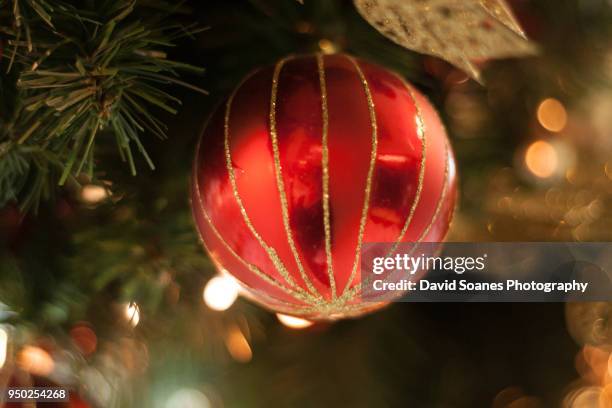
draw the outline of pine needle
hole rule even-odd
[[[62,0],[0,0],[0,31],[10,36],[5,44],[9,75],[15,79],[15,113],[4,126],[12,130],[0,134],[0,143],[6,144],[8,153],[0,155],[0,169],[10,176],[0,177],[0,188],[6,189],[7,193],[0,192],[0,201],[8,196],[14,199],[23,190],[23,205],[35,206],[58,184],[62,185],[85,170],[90,175],[95,173],[95,147],[97,143],[115,142],[121,160],[127,162],[132,175],[136,175],[136,165],[130,144],[134,144],[150,169],[156,166],[146,150],[143,136],[146,132],[166,140],[166,127],[154,111],[158,109],[175,115],[182,102],[168,91],[173,86],[180,86],[207,96],[206,91],[179,78],[178,72],[201,74],[203,69],[186,63],[169,60],[165,49],[175,46],[174,40],[198,33],[205,29],[192,25],[184,26],[168,20],[170,11],[181,9],[175,4],[159,2],[159,7],[153,8],[135,0],[120,0],[81,2],[69,2]],[[22,188],[29,172],[35,172],[35,176]],[[113,132],[115,137],[100,137]],[[1,7],[8,1],[11,7]],[[0,116],[0,130],[3,124]]]

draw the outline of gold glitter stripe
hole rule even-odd
[[[296,310],[308,310],[312,308],[312,304],[305,302],[302,304],[298,304],[278,298],[263,291],[264,290],[257,289],[236,278],[234,279],[241,288],[243,292],[242,295],[247,298],[251,297],[265,307],[271,307],[268,305],[275,304],[273,305],[279,309],[277,311],[284,313],[290,313]],[[204,245],[208,251],[208,249],[205,244]],[[231,273],[229,273],[230,277]]]
[[[324,321],[328,322],[342,319],[362,316],[364,313],[368,313],[379,309],[387,305],[389,302],[372,302],[365,305],[361,303],[359,304],[352,304],[333,302],[312,306],[308,306],[289,311],[287,314],[297,316],[317,322]],[[273,312],[279,312],[276,310],[270,310]]]
[[[201,211],[212,230],[215,235],[226,249],[242,264],[259,278],[287,294],[296,298],[297,299],[309,304],[311,299],[303,296],[299,293],[291,289],[286,287],[272,277],[268,275],[255,265],[250,263],[245,260],[231,248],[231,246],[227,243],[213,223],[203,206],[200,196],[199,187],[197,187],[196,195],[197,195]],[[210,254],[211,253],[203,239],[198,228],[196,228],[201,242]],[[275,301],[286,303],[286,302],[280,299],[275,299]],[[286,304],[289,305],[294,306],[294,304],[288,303]]]
[[[449,182],[448,178],[449,174],[449,166],[450,162],[449,157],[449,149],[448,142],[445,141],[445,158],[446,162],[445,166],[444,179],[443,187],[434,212],[430,221],[426,228],[422,232],[415,243],[418,244],[413,246],[409,254],[412,255],[422,241],[427,235],[430,231],[433,225],[437,220],[439,215],[448,191]],[[366,283],[369,285],[371,280]]]
[[[314,294],[318,294],[306,272],[300,259],[298,251],[296,247],[291,229],[288,207],[288,202],[282,175],[282,169],[280,159],[280,155],[276,125],[276,111],[279,77],[283,67],[288,59],[286,58],[279,61],[275,67],[272,81],[272,85],[269,117],[270,131],[276,180],[281,206],[281,211],[283,223],[287,238],[288,243],[290,247],[300,274],[309,291]]]
[[[264,272],[255,265],[248,262],[237,253],[235,251],[223,237],[214,224],[207,212],[202,201],[199,183],[199,179],[197,175],[197,169],[199,169],[199,164],[200,138],[196,151],[196,157],[194,161],[194,179],[196,184],[195,188],[199,207],[202,214],[208,223],[216,237],[222,244],[237,260],[258,277],[267,283],[277,288],[287,294],[294,297],[299,300],[311,304],[312,297],[303,295],[303,294],[286,287],[275,279]],[[209,253],[212,253],[208,249],[199,229],[196,224],[196,230],[201,243],[206,248]],[[285,302],[280,299],[275,299],[279,302]],[[288,305],[295,306],[292,304],[288,303]]]
[[[231,106],[240,85],[233,92],[228,100],[225,113],[224,134],[224,144],[226,161],[226,165],[234,197],[236,201],[245,222],[248,228],[266,252],[270,259],[281,275],[290,286],[305,294],[306,292],[297,285],[291,277],[275,250],[265,242],[252,223],[248,215],[238,191],[237,184],[231,158],[229,123],[231,111]]]
[[[449,161],[450,163],[449,154],[449,149],[448,142],[445,142],[445,157],[446,163],[445,168],[443,189],[438,201],[434,214],[430,222],[424,231],[422,232],[417,241],[417,244],[421,242],[429,232],[438,217],[445,199],[448,192],[449,180],[448,181],[449,171]]]
[[[429,232],[434,223],[436,222],[447,194],[449,183],[448,177],[449,175],[449,166],[450,162],[449,155],[449,149],[448,142],[445,142],[445,156],[446,160],[443,187],[430,222],[420,235],[414,244],[420,244],[424,238]],[[361,294],[363,287],[369,285],[371,282],[372,276],[370,279],[358,286],[353,287],[348,300],[352,300],[356,296]],[[409,254],[410,255],[417,249],[417,245],[414,245]]]
[[[412,89],[400,75],[396,76],[401,80],[404,86],[409,93],[415,106],[416,114],[417,133],[421,140],[421,158],[417,189],[414,201],[405,223],[395,244],[392,248],[391,253],[394,253],[406,234],[411,223],[421,198],[424,181],[426,164],[427,144],[426,126],[423,117],[421,108]]]
[[[369,208],[369,204],[376,159],[377,155],[378,135],[378,128],[374,102],[371,93],[368,82],[361,68],[356,60],[351,57],[347,57],[353,64],[359,76],[362,83],[367,100],[372,130],[372,146],[368,173],[366,182],[364,203],[359,227],[358,240],[355,252],[355,258],[351,274],[343,291],[343,297],[348,293],[347,291],[351,285],[356,275],[358,264]]]
[[[326,79],[325,73],[324,58],[322,54],[317,54],[317,62],[319,74],[321,96],[322,118],[323,123],[322,134],[322,186],[323,190],[322,194],[324,219],[325,246],[327,266],[327,272],[332,294],[332,299],[336,299],[337,295],[336,290],[336,283],[333,268],[333,264],[331,244],[330,204],[329,185],[329,157],[328,138],[329,118]]]
[[[420,202],[424,181],[426,165],[427,145],[427,135],[425,121],[424,121],[421,107],[412,88],[408,85],[404,78],[399,75],[395,75],[402,83],[409,94],[414,104],[416,112],[416,117],[417,133],[421,141],[421,158],[417,189],[414,201],[408,215],[405,223],[395,243],[387,255],[387,257],[392,256],[397,250],[409,228],[417,208]],[[363,283],[366,285],[370,285],[371,277],[370,280]]]
[[[411,256],[418,247],[418,244],[422,243],[423,239],[427,236],[433,225],[437,220],[446,197],[449,184],[448,182],[449,172],[449,166],[450,162],[449,157],[449,149],[448,142],[445,141],[445,158],[446,162],[445,165],[444,180],[441,193],[439,198],[433,215],[429,223],[423,232],[419,236],[416,242],[417,245],[415,245],[410,249],[409,255]]]

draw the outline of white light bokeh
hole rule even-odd
[[[108,190],[104,187],[99,185],[90,184],[82,187],[81,192],[81,200],[89,204],[95,204],[100,202],[108,198],[109,194]]]
[[[8,333],[5,328],[1,327],[0,328],[0,368],[1,370],[6,361],[7,356],[8,344]]]
[[[294,329],[302,329],[307,328],[315,324],[311,321],[304,319],[288,315],[278,313],[276,316],[281,323],[287,327]]]
[[[230,308],[237,298],[239,293],[239,286],[232,277],[220,275],[214,277],[210,280],[209,280],[204,289],[203,298],[206,304],[210,309],[218,311],[224,311]]]
[[[211,404],[209,398],[202,392],[195,389],[187,388],[183,388],[174,392],[167,400],[164,408],[210,408]]]
[[[139,323],[140,319],[140,312],[139,307],[135,302],[131,302],[125,305],[125,316],[128,321],[132,327],[136,327]]]

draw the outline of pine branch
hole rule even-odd
[[[153,170],[155,166],[146,151],[141,135],[147,132],[166,139],[165,126],[150,110],[159,109],[175,115],[181,102],[163,89],[170,85],[178,85],[206,94],[203,90],[178,79],[178,72],[203,73],[201,68],[168,59],[165,49],[174,46],[174,40],[202,31],[198,27],[165,22],[170,5],[164,3],[151,8],[147,2],[131,0],[98,1],[88,2],[89,8],[80,2],[57,1],[51,6],[43,0],[12,0],[12,14],[7,16],[5,11],[0,24],[5,51],[7,70],[19,70],[14,99],[16,107],[9,121],[0,119],[0,126],[5,129],[0,138],[4,153],[0,152],[0,204],[23,194],[24,178],[29,177],[34,169],[39,176],[34,178],[33,190],[28,205],[37,204],[50,184],[65,184],[68,178],[77,176],[84,171],[93,179],[95,167],[95,147],[97,143],[115,140],[122,160],[127,161],[133,176],[136,172],[133,149],[137,149]],[[60,168],[62,174],[54,180],[48,179]],[[25,146],[37,148],[24,151]],[[53,182],[43,182],[44,177]]]

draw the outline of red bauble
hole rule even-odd
[[[454,207],[456,192],[455,163],[444,128],[433,106],[415,88],[387,69],[345,55],[297,57],[283,60],[273,67],[260,70],[245,79],[228,100],[212,117],[201,138],[194,165],[192,196],[193,213],[203,242],[219,269],[234,276],[252,299],[274,311],[316,319],[332,319],[359,315],[382,305],[361,301],[356,294],[360,278],[360,245],[366,242],[441,242],[446,235]]]

